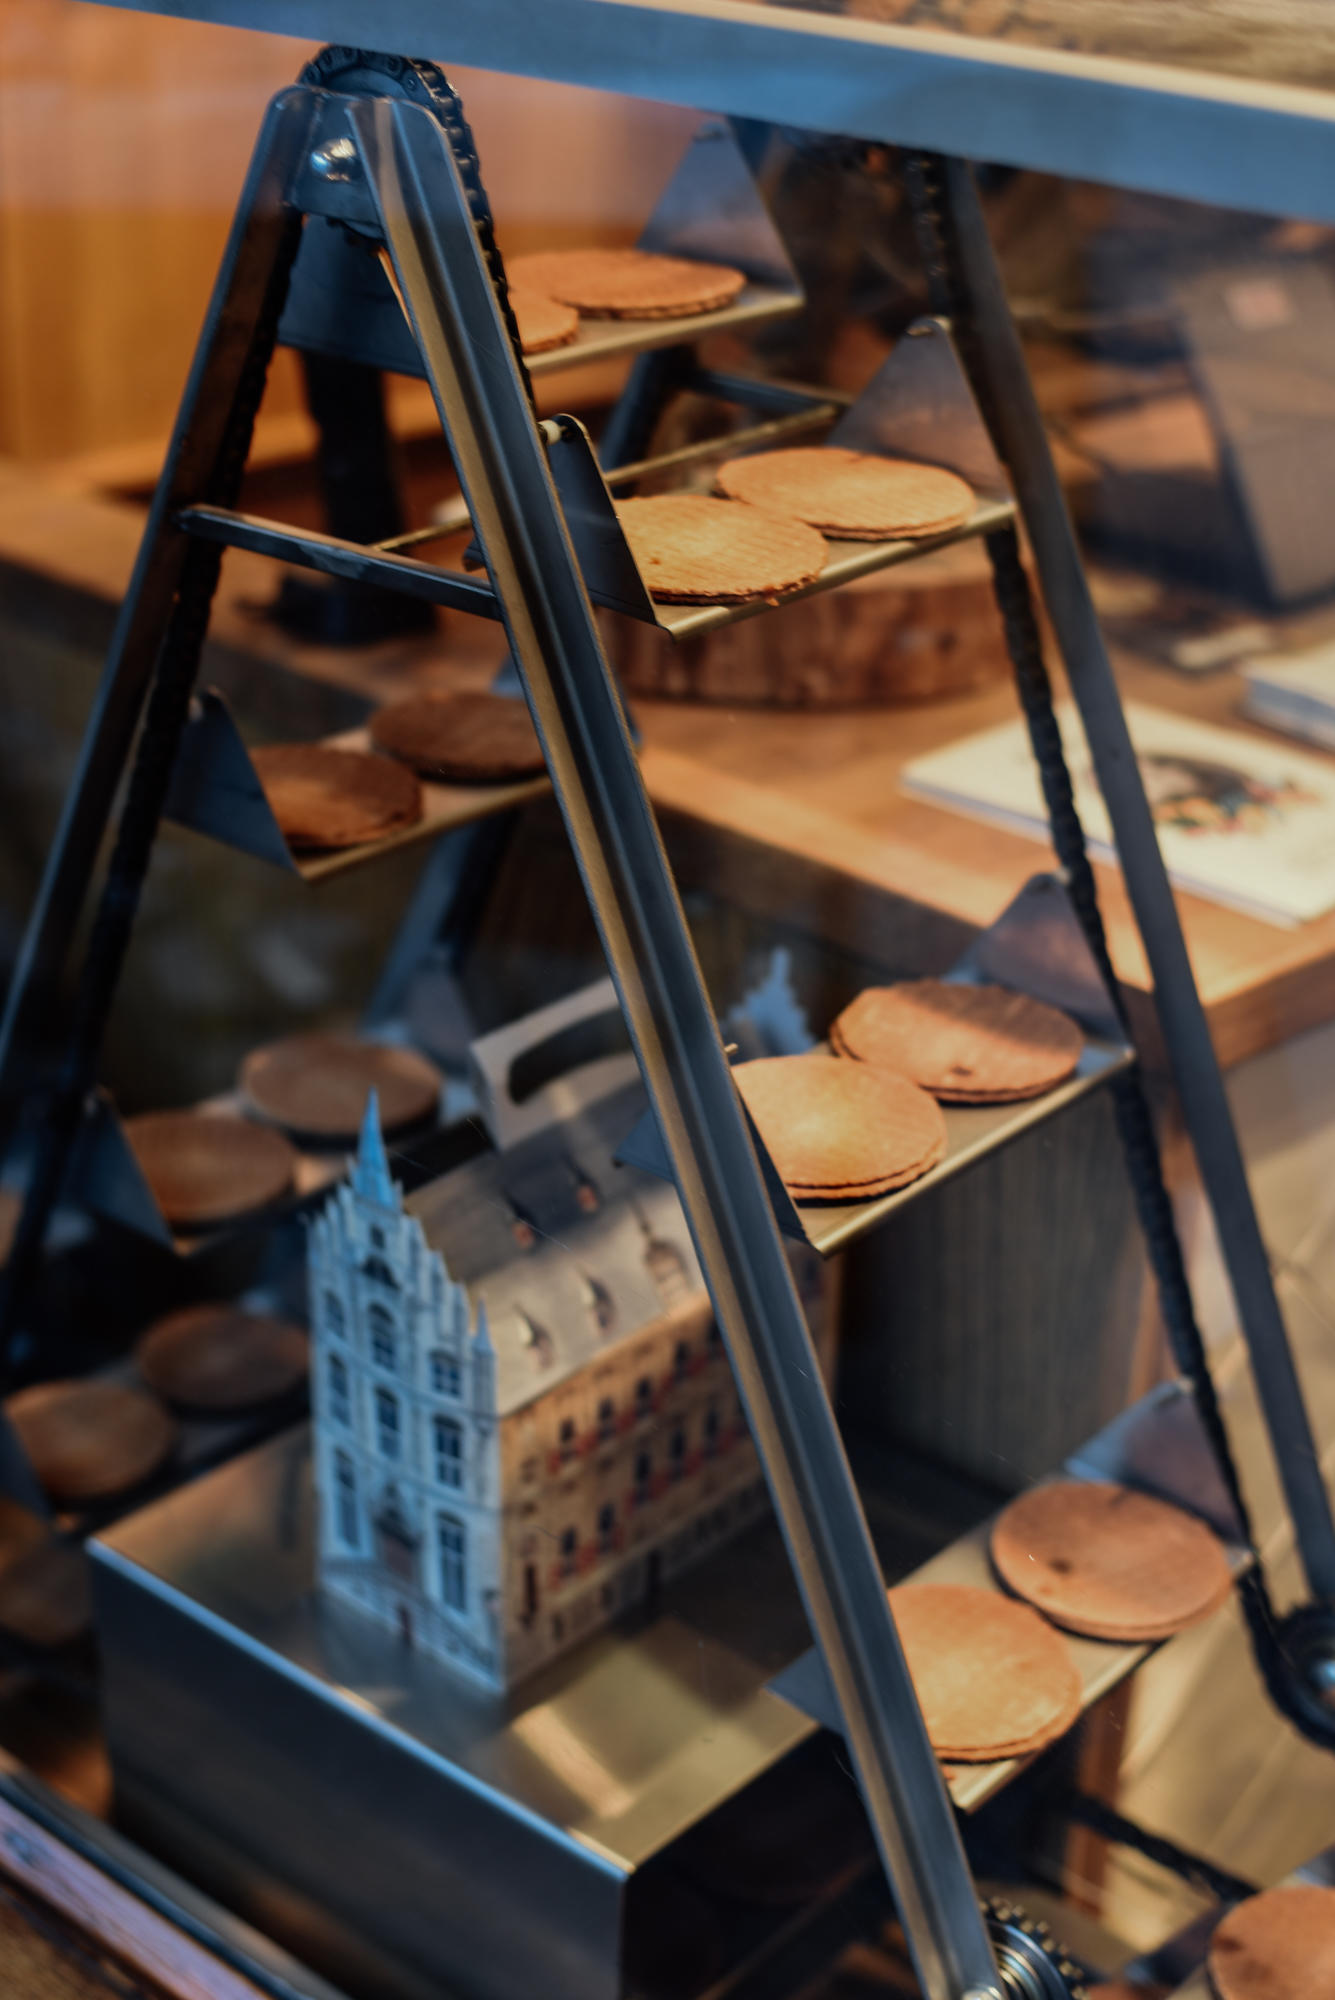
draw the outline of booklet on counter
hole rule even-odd
[[[1335,641],[1327,641],[1305,650],[1252,658],[1242,674],[1247,684],[1244,712],[1269,726],[1335,750]]]
[[[1288,928],[1335,908],[1335,763],[1242,731],[1221,728],[1133,702],[1125,709],[1170,877],[1178,888]],[[956,742],[911,762],[901,774],[906,790],[1021,833],[1047,839],[1047,820],[1026,725],[1018,720]],[[1074,705],[1063,703],[1057,711],[1076,798],[1092,854],[1113,858],[1112,832]]]

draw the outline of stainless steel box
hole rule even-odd
[[[370,1623],[315,1597],[307,1433],[294,1430],[117,1525],[92,1546],[106,1716],[120,1818],[129,1830],[258,1925],[352,1987],[417,2000],[452,1988],[494,2000],[534,1991],[551,2000],[612,2000],[625,1988],[627,1943],[661,1860],[685,1831],[818,1733],[815,1722],[765,1685],[807,1645],[805,1625],[771,1525],[718,1552],[638,1626],[597,1637],[507,1698],[479,1693]]]

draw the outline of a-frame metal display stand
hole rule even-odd
[[[382,242],[443,422],[489,580],[462,579],[391,551],[368,558],[376,579],[503,620],[674,1174],[924,1994],[929,2000],[998,2000],[1005,1989],[1037,1997],[1068,1990],[1054,1962],[1009,1936],[994,1950],[899,1644],[880,1572],[600,639],[549,457],[561,427],[536,421],[499,273],[471,142],[452,93],[425,67],[331,51],[269,110],[231,239],[7,1014],[0,1074],[13,1087],[25,1026],[48,1001],[137,731],[138,750],[20,1250],[30,1257],[58,1185],[60,1122],[75,1119],[179,745],[223,548],[246,539],[247,523],[232,510],[303,218],[323,216]],[[972,315],[978,386],[1000,456],[1008,467],[1034,549],[1045,595],[1084,717],[1154,975],[1170,1059],[1218,1221],[1312,1591],[1335,1598],[1335,1536],[1222,1089],[1119,704],[967,168],[945,162],[937,195],[957,246],[956,270]],[[289,546],[309,563],[311,538],[291,534]]]

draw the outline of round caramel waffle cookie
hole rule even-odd
[[[635,249],[590,248],[532,253],[509,261],[507,275],[523,291],[533,290],[591,317],[656,319],[694,316],[726,306],[740,293],[746,282],[743,272],[725,265],[656,254]]]
[[[186,1231],[219,1225],[265,1208],[289,1192],[298,1165],[295,1150],[278,1131],[239,1118],[182,1111],[145,1114],[125,1120],[125,1132],[138,1164],[167,1222]]]
[[[814,582],[824,567],[828,548],[818,532],[804,523],[761,509],[695,493],[634,498],[617,504],[616,511],[635,562],[651,596],[669,601],[730,602],[776,598]]]
[[[142,1391],[103,1381],[72,1380],[36,1384],[5,1399],[4,1407],[41,1485],[58,1503],[79,1504],[110,1497],[137,1487],[154,1472],[173,1449],[177,1435],[177,1425],[158,1399]]]
[[[47,1649],[71,1643],[88,1629],[92,1621],[91,1584],[88,1558],[81,1547],[45,1534],[40,1544],[0,1571],[0,1628],[36,1647]]]
[[[1204,1524],[1168,1503],[1120,1485],[1085,1481],[1059,1481],[1034,1488],[1013,1501],[996,1520],[991,1533],[991,1560],[1004,1583],[1064,1629],[1092,1637],[1128,1642],[1160,1640],[1198,1622],[1226,1600],[1232,1582],[1222,1546]]]
[[[178,1311],[155,1322],[136,1343],[135,1358],[145,1382],[169,1402],[189,1409],[222,1412],[251,1408],[292,1393],[305,1380],[308,1367],[308,1341],[303,1329],[278,1318],[249,1312],[232,1305],[206,1304]]]
[[[888,1193],[919,1178],[942,1158],[946,1141],[944,1120],[936,1101],[905,1078],[841,1061],[820,1050],[803,1055],[760,1059],[737,1065],[732,1074],[781,1179],[797,1201],[851,1202]]]
[[[1064,1640],[1030,1608],[989,1589],[958,1585],[908,1584],[890,1590],[890,1603],[932,1746],[941,1758],[959,1762],[986,1762],[1034,1753],[1062,1735],[1080,1715],[1081,1682]]]
[[[7,1262],[22,1211],[22,1198],[11,1190],[0,1188],[0,1269]]]
[[[422,777],[466,784],[504,782],[541,774],[546,769],[543,754],[524,700],[486,692],[455,691],[411,696],[383,707],[370,719],[370,737],[379,749],[411,766]]]
[[[761,452],[727,461],[718,469],[717,486],[726,496],[797,518],[836,538],[851,540],[886,540],[943,534],[968,519],[974,508],[974,493],[966,482],[945,468],[859,452],[834,445]]]
[[[421,788],[415,775],[402,764],[372,754],[315,744],[261,746],[249,754],[283,837],[293,849],[324,849],[357,846],[418,822],[422,812]]]
[[[19,1559],[45,1543],[50,1535],[47,1523],[28,1508],[4,1496],[0,1496],[0,1575]]]
[[[1296,1885],[1269,1890],[1243,1901],[1230,1910],[1213,1932],[1207,1955],[1208,1975],[1219,2000],[1309,2000],[1335,1993],[1335,1888]]]
[[[261,1117],[293,1135],[329,1144],[356,1139],[371,1090],[376,1091],[381,1129],[389,1135],[424,1123],[438,1111],[443,1077],[433,1064],[415,1051],[331,1034],[306,1034],[289,1037],[252,1052],[241,1064],[238,1083],[249,1107]]]
[[[509,298],[519,332],[522,350],[526,354],[535,354],[560,348],[574,340],[578,331],[579,315],[574,308],[529,287],[511,285],[509,289]]]
[[[830,1041],[838,1053],[909,1077],[943,1101],[966,1103],[1008,1102],[1036,1096],[1056,1086],[1074,1071],[1085,1042],[1080,1026],[1057,1009],[1002,987],[925,979],[862,991],[839,1015],[830,1028]]]

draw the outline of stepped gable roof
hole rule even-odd
[[[500,1155],[492,1151],[467,1162],[407,1196],[404,1208],[421,1222],[428,1245],[442,1253],[452,1278],[466,1284],[475,1313],[482,1305],[496,1357],[498,1415],[510,1415],[665,1314],[653,1267],[679,1269],[684,1293],[703,1292],[703,1283],[676,1192],[670,1184],[631,1166],[617,1166],[613,1156],[643,1111],[644,1097],[637,1083]],[[531,1248],[522,1247],[518,1235],[532,1234]]]

